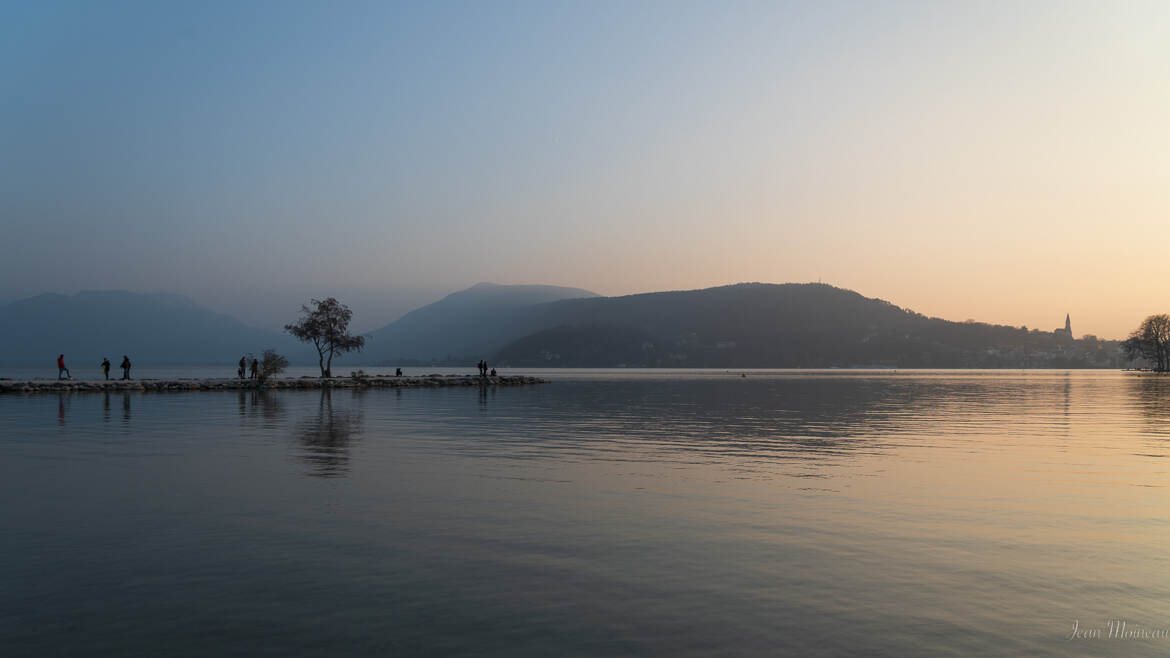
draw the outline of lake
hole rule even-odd
[[[896,655],[1165,655],[1170,641],[1170,378],[1111,371],[527,371],[553,380],[541,386],[491,389],[0,395],[0,528],[0,638],[4,656],[236,655],[827,655],[853,653]]]

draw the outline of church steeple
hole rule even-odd
[[[1070,337],[1072,336],[1071,327],[1071,320],[1070,315],[1066,313],[1066,320],[1064,329]]]

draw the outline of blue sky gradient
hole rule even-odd
[[[484,280],[578,286],[609,294],[755,281],[825,280],[932,314],[1047,327],[1073,312],[1084,330],[1115,336],[1170,301],[1151,281],[1170,278],[1170,264],[1131,261],[1142,241],[1166,240],[1170,144],[1164,121],[1170,106],[1170,6],[1163,3],[509,2],[482,3],[294,2],[16,2],[0,8],[0,210],[8,253],[0,264],[0,298],[92,288],[175,291],[232,310],[268,294],[294,296],[344,291],[453,290]]]

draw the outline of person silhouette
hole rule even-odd
[[[237,373],[239,379],[244,379],[245,377],[247,366],[247,362],[246,357],[242,356],[238,363],[238,368]]]
[[[104,357],[102,362],[100,365],[103,374],[106,381],[110,380],[109,379],[109,372],[111,365],[110,361]]]
[[[131,380],[130,372],[132,365],[127,355],[124,355],[123,359],[120,365],[120,368],[123,369],[123,376],[120,378],[123,380]]]
[[[255,380],[258,376],[259,370],[259,363],[258,359],[253,358],[251,365],[251,373],[250,378]]]
[[[64,359],[64,355],[60,354],[57,360],[57,364],[59,371],[58,378],[59,380],[65,378],[71,379],[71,375],[68,369],[65,364]],[[61,376],[64,374],[64,377]]]

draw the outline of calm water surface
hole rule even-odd
[[[549,385],[525,388],[428,390],[145,393],[0,396],[0,584],[0,652],[4,655],[723,655],[867,653],[893,655],[1165,655],[1170,639],[1069,639],[1074,622],[1107,635],[1110,618],[1154,630],[1170,630],[1170,379],[1119,372],[722,372],[591,372],[557,372]]]

